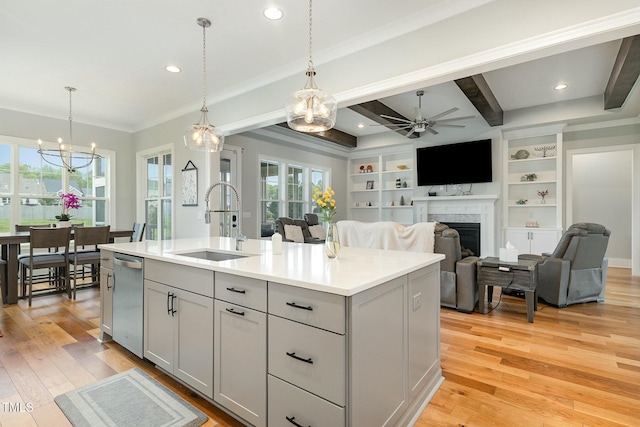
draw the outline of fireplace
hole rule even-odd
[[[440,223],[445,224],[450,228],[457,230],[459,235],[462,255],[463,258],[467,256],[481,256],[481,240],[480,223],[462,222],[442,222]]]

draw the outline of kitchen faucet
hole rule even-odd
[[[236,241],[236,250],[240,251],[242,246],[242,242],[247,240],[247,237],[242,234],[241,227],[241,222],[242,214],[240,198],[237,190],[230,182],[221,181],[211,185],[207,190],[205,196],[205,223],[210,225],[211,221],[211,214],[212,210],[209,209],[209,197],[212,190],[216,187],[222,185],[227,187],[232,190],[236,197],[236,202],[238,213],[238,227],[235,239]]]

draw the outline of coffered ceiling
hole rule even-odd
[[[208,97],[211,121],[229,134],[282,122],[285,96],[303,86],[308,50],[308,2],[300,0],[237,1],[113,0],[20,1],[0,0],[0,108],[64,119],[68,117],[68,96],[64,86],[74,86],[74,121],[133,132],[173,119],[196,121],[202,102],[202,28],[195,23],[200,15],[212,19],[213,25],[207,32]],[[425,90],[421,109],[428,118],[455,106],[460,110],[448,117],[474,115],[463,129],[443,129],[438,136],[423,136],[434,141],[471,138],[491,128],[454,81],[468,76],[482,75],[503,111],[506,126],[526,125],[529,114],[547,106],[564,107],[566,121],[638,119],[640,104],[637,85],[622,108],[606,111],[602,107],[602,97],[623,38],[640,34],[640,8],[634,0],[570,0],[555,3],[502,0],[316,0],[313,12],[313,54],[319,86],[335,95],[340,107],[336,128],[357,137],[390,131],[347,107],[377,99],[405,117],[411,117],[417,104],[416,89]],[[284,12],[283,19],[268,22],[261,14],[266,6],[279,6]],[[163,68],[173,63],[183,72],[171,75]],[[561,80],[569,85],[565,91],[553,91],[553,86]],[[549,14],[551,5],[557,8],[558,15]],[[582,113],[571,107],[580,102]]]

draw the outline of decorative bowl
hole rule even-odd
[[[408,166],[403,164],[404,165],[399,165],[395,166],[400,170],[403,170],[408,169]]]

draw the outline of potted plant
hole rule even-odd
[[[58,221],[58,227],[69,227],[69,222],[72,217],[70,213],[70,209],[78,209],[80,206],[79,200],[77,196],[71,193],[64,193],[60,195],[61,201],[62,210],[60,215],[56,215],[55,217]]]

